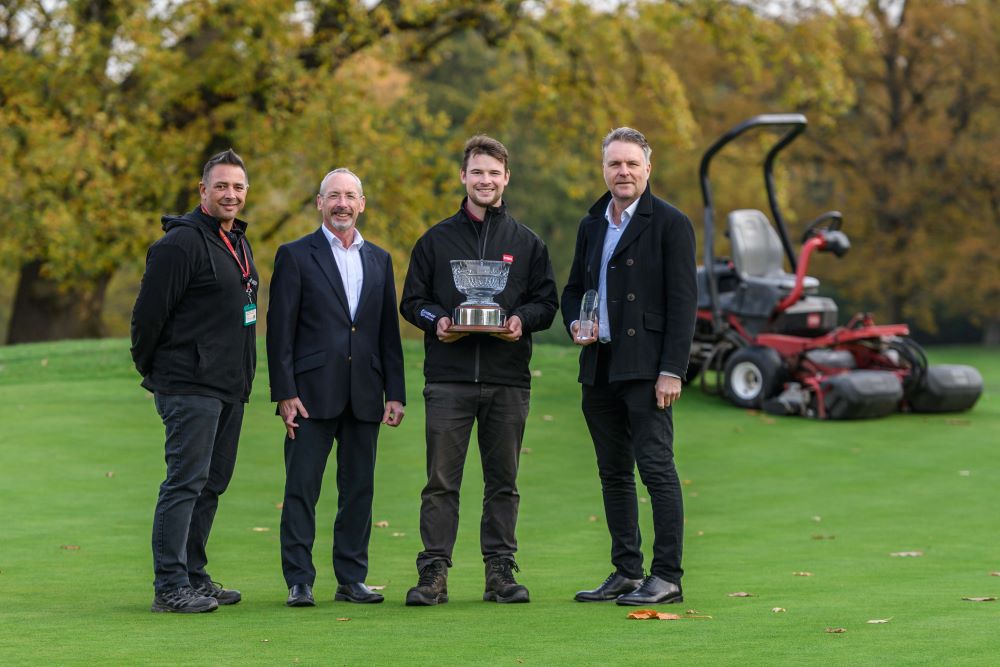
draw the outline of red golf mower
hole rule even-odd
[[[971,409],[982,392],[983,379],[975,368],[959,365],[928,365],[923,349],[910,338],[907,324],[876,325],[868,313],[855,315],[845,326],[837,326],[838,308],[833,299],[818,295],[819,280],[806,274],[813,252],[829,252],[840,258],[851,248],[838,211],[826,212],[805,226],[798,255],[792,245],[774,188],[773,169],[776,156],[807,128],[807,119],[801,114],[773,114],[754,117],[730,129],[709,147],[699,164],[704,206],[704,265],[698,268],[698,314],[687,379],[691,383],[701,371],[701,388],[708,393],[721,394],[738,407],[763,409],[770,413],[832,419],[881,417],[897,410],[920,412],[950,412]],[[721,149],[741,135],[758,128],[776,128],[782,132],[766,156],[762,170],[774,225],[762,211],[746,209],[730,211],[727,221],[731,258],[715,256],[713,203],[708,174],[710,162]]]

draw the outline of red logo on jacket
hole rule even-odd
[[[513,263],[514,259],[514,256],[510,254],[503,254],[502,257],[502,261],[506,263]]]

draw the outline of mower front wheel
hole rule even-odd
[[[724,394],[729,401],[739,407],[759,409],[765,400],[777,394],[783,385],[786,373],[781,357],[774,349],[760,346],[751,346],[734,351],[727,361],[724,371]]]

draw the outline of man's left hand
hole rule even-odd
[[[507,329],[507,331],[503,333],[495,333],[493,335],[505,341],[514,342],[520,339],[523,333],[522,323],[519,317],[515,315],[508,318],[505,325]]]
[[[655,391],[656,401],[658,409],[665,409],[678,400],[681,394],[682,384],[680,378],[664,375],[660,375],[657,380],[655,386]]]
[[[385,405],[384,415],[383,413],[382,423],[394,428],[399,425],[403,419],[404,415],[404,408],[401,402],[397,401],[387,401]]]

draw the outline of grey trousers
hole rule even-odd
[[[515,533],[519,503],[516,481],[521,448],[529,406],[530,390],[526,388],[484,383],[428,383],[424,390],[426,413],[427,483],[421,495],[420,530],[424,548],[417,558],[418,572],[435,560],[444,560],[450,568],[458,529],[459,494],[473,423],[478,422],[478,442],[483,469],[484,491],[480,535],[481,550],[485,561],[497,557],[512,557],[517,549]]]
[[[233,475],[244,409],[243,403],[225,403],[218,399],[192,395],[166,395],[157,393],[154,397],[156,408],[164,424],[166,435],[165,447],[166,477],[160,487],[153,521],[152,546],[155,579],[154,587],[158,592],[201,583],[211,578],[204,568],[207,563],[206,546],[218,505],[218,498],[226,489]]]

